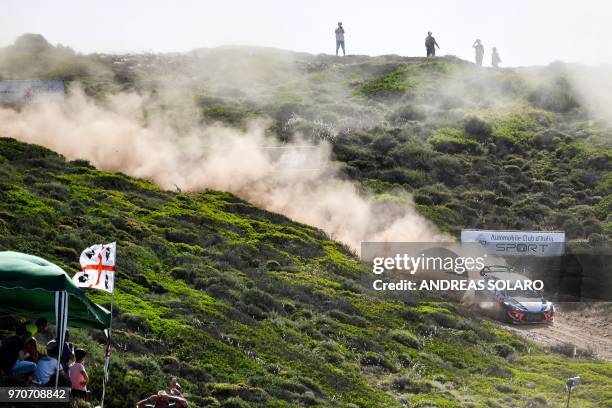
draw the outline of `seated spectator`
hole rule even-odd
[[[32,331],[33,335],[34,336],[38,336],[46,334],[48,329],[48,321],[45,317],[41,317],[36,320],[35,325],[35,331]]]
[[[182,396],[182,388],[178,382],[176,377],[172,377],[170,383],[170,388],[169,386],[170,391],[170,395],[178,396]]]
[[[72,396],[83,399],[88,399],[87,385],[89,381],[89,378],[84,365],[85,359],[87,354],[85,350],[81,349],[75,349],[75,363],[70,366],[69,371],[69,376],[72,388],[71,391]]]
[[[41,317],[36,320],[34,324],[30,323],[26,323],[25,321],[21,321],[26,325],[26,330],[32,334],[32,338],[38,336],[39,338],[41,334],[47,333],[48,327],[48,321],[45,317]],[[16,330],[12,333],[16,336]],[[18,323],[17,326],[18,326],[22,323]]]
[[[29,357],[24,349],[26,341],[31,338],[31,333],[27,331],[25,324],[19,324],[16,329],[15,334],[16,335],[5,338],[0,349],[0,367],[5,373],[17,376],[28,377],[34,372],[37,366],[35,362],[24,360]]]
[[[26,361],[30,361],[36,363],[37,363],[40,357],[39,355],[36,338],[32,337],[25,342],[24,346],[24,350],[27,355],[25,359]]]
[[[40,386],[55,386],[55,378],[57,374],[57,369],[59,349],[56,341],[52,340],[47,345],[47,355],[39,359],[37,366],[32,378],[33,383]],[[70,386],[70,381],[63,371],[63,367],[60,366],[58,385],[63,386]]]
[[[137,408],[170,408],[174,407],[179,408],[187,408],[187,401],[181,397],[168,395],[164,390],[158,392],[158,394],[150,396],[148,398],[138,402],[136,405]]]

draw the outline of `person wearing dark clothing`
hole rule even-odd
[[[45,317],[41,317],[37,319],[35,323],[36,327],[36,333],[32,333],[34,334],[43,333],[47,331],[48,325],[48,321]]]
[[[45,317],[41,317],[36,320],[34,324],[27,324],[27,330],[31,332],[32,333],[32,337],[38,336],[39,337],[36,341],[40,341],[44,339],[39,335],[46,333],[48,328],[48,321]]]
[[[435,57],[435,47],[440,48],[434,37],[432,36],[432,32],[428,32],[428,35],[425,40],[425,44],[427,52],[427,57]]]
[[[338,26],[335,30],[336,42],[336,57],[338,54],[339,49],[341,46],[344,57],[346,55],[345,52],[345,43],[344,36],[345,32],[341,22],[338,22]]]
[[[70,361],[74,356],[74,345],[70,341],[70,337],[69,332],[70,331],[66,330],[65,335],[65,340],[62,351],[61,360],[60,362],[63,368],[66,375],[68,375],[68,370],[70,365]]]
[[[16,335],[5,338],[0,348],[0,367],[6,374],[10,374],[16,376],[30,376],[36,369],[36,363],[29,361],[25,361],[28,356],[24,349],[26,343],[31,337],[31,333],[27,331],[25,324],[20,324],[16,329]]]
[[[475,50],[475,57],[476,65],[478,66],[482,66],[484,54],[484,47],[480,39],[476,39],[475,44],[474,42],[473,47]]]

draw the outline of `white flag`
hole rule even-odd
[[[83,271],[74,275],[73,282],[80,287],[94,288],[104,290],[112,294],[114,290],[115,260],[116,258],[116,242],[106,244],[97,244],[87,248],[81,253],[80,262]]]

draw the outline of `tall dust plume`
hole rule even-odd
[[[228,191],[267,210],[283,214],[294,220],[318,227],[334,238],[358,250],[361,241],[421,241],[448,240],[429,221],[419,215],[407,193],[400,199],[385,201],[361,194],[355,183],[343,179],[331,158],[330,146],[324,143],[315,148],[303,148],[299,141],[276,148],[278,142],[265,135],[266,123],[253,121],[243,130],[221,126],[190,126],[183,133],[170,126],[161,113],[157,116],[145,115],[146,98],[136,94],[115,94],[103,105],[90,99],[77,89],[73,89],[62,104],[38,101],[19,110],[0,109],[0,135],[12,137],[24,142],[43,145],[71,159],[86,159],[98,168],[109,171],[120,171],[130,176],[151,180],[162,188],[195,191],[214,189]]]

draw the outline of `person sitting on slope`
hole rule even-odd
[[[161,390],[157,394],[140,401],[136,404],[136,408],[174,408],[172,407],[181,408],[187,408],[187,402],[184,398],[177,396],[172,396],[166,393],[166,391]]]

